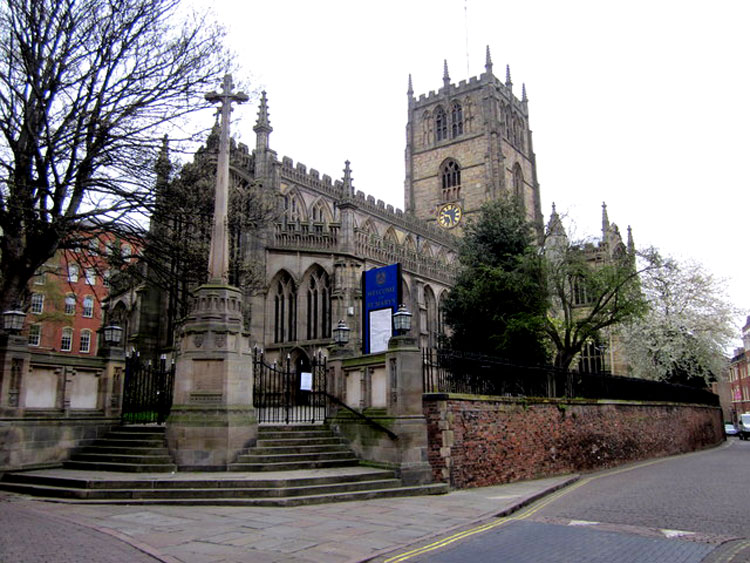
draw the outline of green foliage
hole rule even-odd
[[[639,275],[656,267],[653,250],[641,254],[641,264],[637,266],[635,257],[622,249],[613,249],[597,247],[590,243],[571,243],[566,239],[558,239],[545,245],[544,260],[545,275],[550,292],[551,306],[545,321],[545,330],[555,349],[555,365],[567,370],[588,341],[597,339],[603,330],[642,316],[647,311],[647,304],[640,288]]]
[[[505,199],[484,204],[478,220],[467,225],[459,256],[460,268],[456,283],[445,304],[445,318],[452,331],[449,344],[457,350],[497,355],[516,361],[535,363],[544,362],[547,355],[544,342],[543,325],[547,307],[547,300],[541,266],[534,243],[533,230],[515,200]]]

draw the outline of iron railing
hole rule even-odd
[[[322,354],[314,355],[309,372],[296,371],[289,357],[280,362],[267,363],[263,351],[256,348],[254,355],[254,380],[253,405],[256,409],[259,423],[281,423],[285,424],[306,422],[311,423],[324,422],[328,411],[327,390],[326,358]]]
[[[139,356],[134,356],[126,360],[126,364],[121,415],[122,424],[128,424],[164,423],[169,415],[172,405],[175,369],[174,364],[167,366],[165,361],[153,362],[143,362]]]
[[[526,365],[511,363],[498,358],[441,349],[424,349],[422,354],[423,360],[423,379],[424,391],[428,393],[454,393],[498,396],[572,398],[651,401],[703,404],[714,406],[719,406],[719,397],[708,390],[656,381],[605,374],[580,373],[561,370],[550,366]]]

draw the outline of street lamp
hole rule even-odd
[[[394,331],[397,336],[407,334],[411,328],[411,320],[412,314],[407,309],[405,305],[401,304],[398,309],[398,310],[393,316]]]
[[[18,334],[23,328],[26,316],[25,312],[18,310],[10,310],[3,312],[3,328],[11,334]]]
[[[109,325],[103,328],[104,335],[104,339],[107,344],[111,346],[116,346],[120,342],[123,331],[121,327],[114,325]]]
[[[333,330],[333,335],[335,344],[339,346],[345,346],[349,341],[349,334],[351,330],[345,323],[343,320],[339,320],[338,325]]]

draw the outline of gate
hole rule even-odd
[[[121,419],[123,424],[128,424],[164,423],[168,417],[172,404],[175,368],[173,363],[169,368],[164,361],[160,361],[158,367],[150,362],[144,363],[137,355],[127,359],[124,382]]]
[[[286,424],[299,423],[315,423],[325,421],[327,413],[327,391],[326,358],[320,353],[313,357],[309,372],[294,368],[289,355],[283,362],[268,364],[265,360],[264,353],[256,348],[254,355],[254,388],[253,405],[256,409],[259,423],[282,423]]]

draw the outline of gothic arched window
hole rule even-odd
[[[441,183],[443,198],[444,201],[450,201],[458,199],[460,195],[461,177],[461,171],[460,167],[456,161],[451,159],[446,161],[441,168]]]
[[[329,278],[326,272],[319,268],[309,276],[307,292],[307,339],[312,340],[323,338],[330,338],[331,334],[331,324],[330,285]]]
[[[435,111],[436,136],[436,140],[440,141],[444,140],[448,138],[448,131],[447,116],[444,110],[441,106],[438,106]]]
[[[297,313],[296,309],[297,305],[296,288],[294,282],[288,274],[282,276],[276,284],[274,294],[274,342],[276,343],[292,341],[296,340],[296,319]]]
[[[524,205],[524,181],[522,169],[518,163],[516,163],[513,168],[512,175],[513,193],[519,203],[523,207]]]
[[[462,106],[457,102],[453,102],[451,109],[451,134],[453,138],[457,137],[463,134],[464,125],[463,120],[463,113]]]

